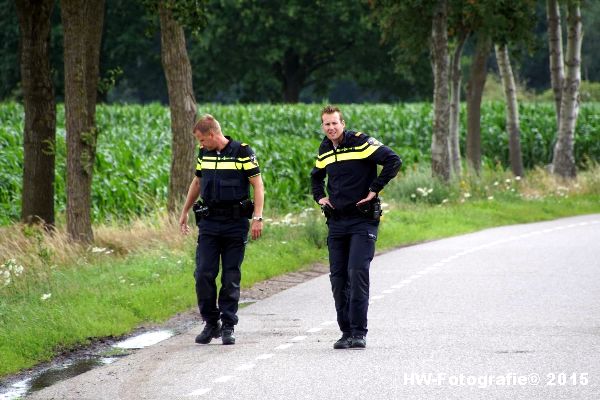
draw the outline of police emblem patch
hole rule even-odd
[[[250,162],[256,166],[258,167],[259,165],[257,160],[255,154],[251,154],[250,157]]]
[[[383,144],[377,140],[373,138],[369,138],[367,141],[370,145],[376,146],[380,146]]]

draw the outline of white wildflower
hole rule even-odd
[[[13,267],[13,273],[15,276],[19,276],[23,273],[24,269],[25,268],[21,265],[17,265]]]
[[[53,295],[50,293],[46,293],[42,295],[40,299],[43,301],[50,299],[50,297]]]
[[[151,277],[156,279],[160,277],[161,276],[157,273],[153,273],[152,275],[153,276]]]
[[[442,200],[442,204],[444,204],[448,203],[449,200],[446,198]]]
[[[467,192],[463,194],[464,198],[470,198],[471,196],[471,194]]]
[[[106,251],[107,249],[108,248],[96,247],[92,247],[91,252],[94,253],[102,253]]]
[[[522,179],[521,176],[516,176],[515,179],[516,181],[520,181]]]
[[[494,198],[494,196],[488,196],[487,199],[489,200],[493,200]]]
[[[281,241],[282,244],[287,244],[287,241]]]
[[[511,183],[511,179],[506,178],[508,179],[505,180],[505,183],[508,183],[506,184]]]
[[[413,193],[413,195],[412,193],[410,197],[413,199],[417,198],[416,197],[416,194]]]
[[[498,180],[497,182],[496,180],[493,185],[496,186],[500,185],[499,184]]]

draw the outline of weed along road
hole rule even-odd
[[[366,350],[333,350],[332,345],[339,337],[328,276],[324,275],[249,306],[241,310],[237,345],[223,346],[218,338],[208,345],[193,344],[200,326],[115,362],[34,393],[30,399],[389,399],[411,398],[432,399],[585,399],[600,398],[600,214],[539,223],[502,227],[400,249],[377,256],[372,264],[368,337]]]

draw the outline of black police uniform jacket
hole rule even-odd
[[[229,142],[219,153],[215,150],[207,150],[201,147],[199,151],[195,175],[201,179],[201,197],[206,205],[218,205],[235,204],[242,200],[249,198],[249,179],[260,174],[259,166],[254,153],[249,145],[233,140],[227,135]]]
[[[376,140],[361,132],[344,131],[342,140],[336,149],[333,144],[326,136],[321,143],[315,165],[311,173],[313,199],[318,202],[322,198],[327,197],[324,188],[324,180],[327,175],[327,191],[330,201],[336,209],[344,210],[354,207],[356,203],[367,196],[369,191],[377,193],[397,174],[402,164],[400,157],[393,151]],[[377,164],[384,166],[381,172],[377,177]]]

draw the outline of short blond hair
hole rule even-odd
[[[209,114],[205,114],[197,121],[194,127],[193,132],[198,131],[202,134],[206,134],[212,132],[221,133],[221,128],[219,123],[213,116]]]
[[[343,121],[343,116],[341,110],[336,106],[330,105],[328,105],[324,107],[321,112],[321,122],[323,122],[322,118],[324,114],[330,114],[339,113],[340,121]]]

